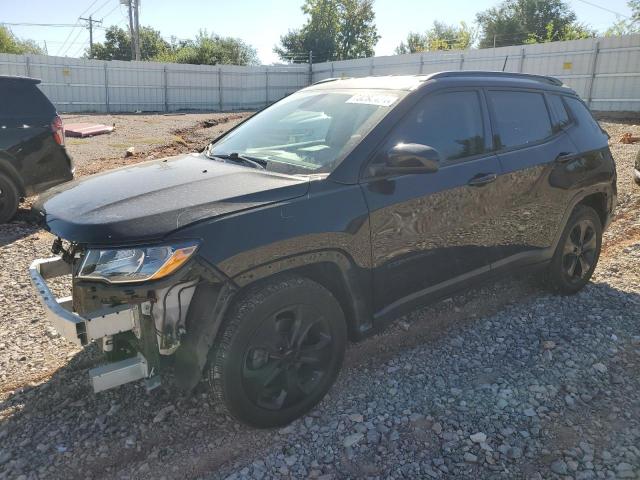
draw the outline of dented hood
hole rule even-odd
[[[126,243],[160,239],[170,232],[195,222],[305,195],[308,189],[308,180],[303,177],[295,177],[216,161],[202,155],[192,154],[138,164],[63,184],[48,191],[40,197],[34,208],[42,218],[46,229],[63,238],[80,243],[103,244]]]

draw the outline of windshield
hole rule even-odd
[[[363,138],[391,109],[405,92],[400,91],[359,89],[355,90],[314,90],[295,93],[257,114],[213,145],[206,153],[210,156],[227,156],[232,154],[263,162],[268,170],[292,174],[330,173]]]

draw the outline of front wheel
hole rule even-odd
[[[567,294],[576,293],[588,283],[595,269],[600,254],[602,238],[602,225],[598,214],[590,207],[583,205],[578,205],[572,214],[563,232],[551,262],[547,270],[546,278],[547,284],[552,290]]]
[[[347,330],[343,312],[335,297],[324,287],[309,279],[296,276],[284,276],[252,287],[232,306],[223,328],[210,353],[208,380],[214,394],[238,420],[253,426],[264,428],[285,425],[311,409],[322,399],[335,380],[343,361],[347,340]]]

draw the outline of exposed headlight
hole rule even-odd
[[[113,283],[126,283],[160,279],[174,272],[188,260],[196,250],[199,245],[195,242],[185,242],[171,245],[163,245],[129,248],[105,249],[90,249],[86,253],[78,274],[78,278],[101,280]]]

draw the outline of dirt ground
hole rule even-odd
[[[26,206],[14,222],[0,226],[0,358],[0,479],[65,478],[221,478],[231,474],[236,478],[262,478],[251,465],[262,465],[269,454],[282,459],[286,468],[293,450],[303,448],[310,457],[324,455],[305,444],[343,420],[344,405],[364,397],[360,385],[373,385],[375,368],[393,363],[408,349],[423,347],[446,356],[450,350],[441,350],[444,339],[470,332],[490,316],[502,314],[514,305],[522,305],[520,314],[527,315],[527,305],[548,297],[536,284],[526,279],[503,279],[489,286],[473,289],[400,318],[384,333],[349,347],[345,366],[334,388],[316,410],[287,429],[261,432],[244,426],[225,415],[204,388],[191,397],[173,398],[161,391],[148,395],[142,385],[130,384],[95,396],[88,385],[87,370],[102,361],[95,348],[80,350],[62,339],[43,320],[43,312],[32,290],[26,269],[32,259],[48,256],[53,237],[30,223]],[[81,176],[151,158],[196,150],[249,113],[170,116],[90,116],[90,120],[116,125],[116,133],[89,139],[69,139],[68,145]],[[600,121],[611,136],[611,147],[618,170],[619,205],[615,219],[605,236],[604,250],[593,280],[595,286],[610,285],[621,292],[640,293],[640,268],[629,252],[640,247],[640,189],[631,182],[632,164],[639,145],[621,145],[617,140],[625,131],[640,136],[640,127],[632,122]],[[299,478],[299,471],[307,471],[306,477],[353,478],[364,475],[345,454],[336,454],[335,460],[310,471],[274,467],[265,477]],[[546,478],[552,476],[545,453],[538,455],[525,466],[514,462],[499,478],[531,478],[526,467]],[[583,431],[597,430],[599,418],[586,410],[566,414]],[[617,384],[613,381],[606,388],[635,403],[640,394],[635,383]],[[552,452],[563,447],[563,438],[557,431],[541,438]],[[640,372],[640,354],[630,355],[625,361],[630,372]],[[466,478],[484,478],[494,475],[490,471],[474,470]],[[134,157],[124,158],[124,151],[132,145],[137,149]],[[490,348],[497,340],[488,337],[478,349]],[[86,117],[73,116],[64,121],[86,121]],[[610,427],[622,431],[627,426],[623,422]],[[57,293],[63,293],[66,285],[56,285]],[[530,368],[525,364],[512,366],[516,370]]]
[[[250,112],[236,112],[232,113],[145,115],[63,115],[64,124],[90,122],[116,126],[113,133],[86,138],[75,138],[67,137],[67,147],[74,160],[78,176],[94,173],[119,166],[124,166],[135,162],[202,149],[210,141],[223,133],[251,114]],[[125,158],[125,151],[131,147],[135,148],[133,156]]]

